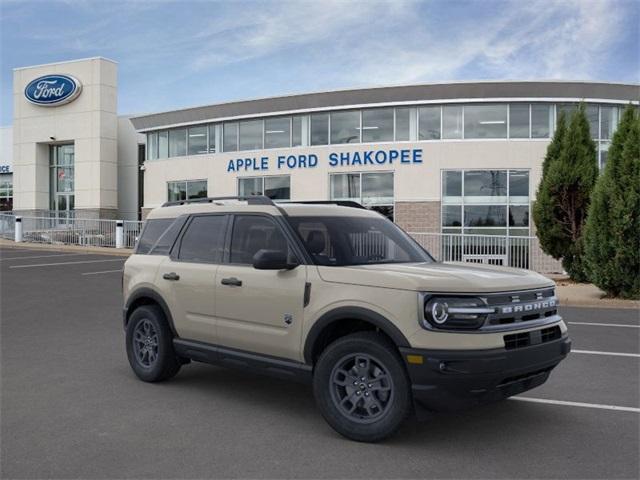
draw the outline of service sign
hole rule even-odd
[[[82,89],[81,83],[75,78],[69,75],[61,75],[48,75],[37,78],[31,81],[26,87],[24,93],[27,100],[34,104],[42,106],[59,106],[70,102],[77,98]]]
[[[0,165],[0,174],[7,173],[12,173],[12,170],[11,165]]]

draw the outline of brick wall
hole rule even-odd
[[[437,201],[429,202],[395,202],[394,218],[396,223],[407,232],[440,232],[441,228],[440,218],[441,212],[441,204]]]

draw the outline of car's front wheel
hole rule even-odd
[[[162,311],[157,305],[145,305],[135,309],[132,313],[127,324],[126,337],[126,347],[128,359],[132,369],[141,380],[149,382],[156,382],[168,379],[176,375],[180,368],[181,364],[174,351],[172,342],[173,336]]]
[[[350,439],[367,442],[379,441],[393,434],[400,426],[411,411],[411,399],[410,384],[401,359],[394,345],[383,336],[374,332],[360,332],[340,338],[328,346],[317,361],[314,372],[314,392],[317,403],[324,418],[337,432]]]

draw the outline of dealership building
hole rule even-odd
[[[119,115],[117,107],[117,63],[101,57],[15,69],[13,87],[14,117],[12,127],[2,129],[2,156],[0,163],[0,206],[23,215],[51,215],[51,210],[62,216],[137,219],[164,202],[204,197],[262,194],[278,200],[354,200],[391,218],[408,231],[523,236],[534,234],[529,212],[541,175],[542,162],[560,112],[570,112],[584,101],[601,168],[606,162],[609,145],[624,106],[639,103],[640,85],[573,81],[503,81],[444,83],[320,92],[224,103],[142,115]]]

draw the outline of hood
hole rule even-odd
[[[449,293],[485,293],[523,290],[553,286],[554,282],[543,276],[532,271],[507,267],[457,262],[437,263],[380,264],[345,267],[334,267],[318,266],[319,274],[323,280],[330,282],[407,290]]]

